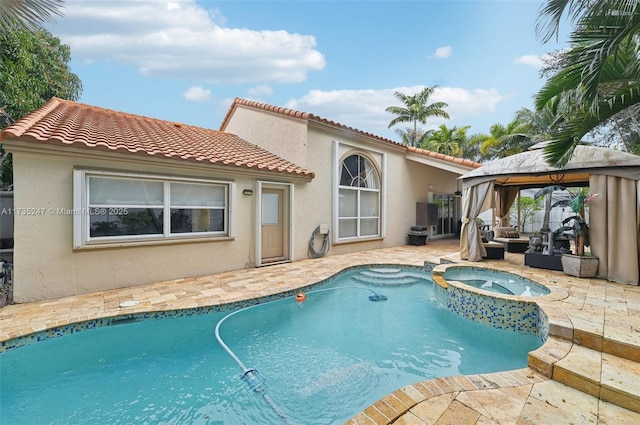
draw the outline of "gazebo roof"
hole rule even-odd
[[[564,168],[552,167],[545,161],[543,149],[534,149],[487,163],[481,167],[467,173],[460,177],[465,187],[471,186],[488,181],[495,181],[496,185],[503,186],[538,187],[551,184],[578,185],[588,183],[590,174],[598,174],[615,175],[640,180],[640,156],[606,148],[584,145],[578,145],[575,150],[571,159]]]

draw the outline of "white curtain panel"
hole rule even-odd
[[[479,214],[494,207],[495,203],[494,188],[494,181],[489,181],[465,188],[463,194],[463,198],[462,225],[460,239],[460,258],[471,261],[481,261],[486,254],[486,250],[482,242],[482,236],[479,230],[476,220]]]

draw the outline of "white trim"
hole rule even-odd
[[[405,156],[406,159],[412,161],[433,167],[439,169],[457,174],[461,176],[467,173],[476,169],[477,168],[462,165],[431,157],[414,153],[408,152]]]
[[[295,230],[294,223],[294,217],[295,219],[294,210],[294,184],[287,184],[289,191],[289,253],[288,258],[290,261],[294,261],[294,228]]]
[[[128,246],[140,244],[213,240],[227,240],[233,238],[235,234],[235,220],[232,215],[232,211],[234,211],[235,182],[231,181],[196,178],[190,178],[157,174],[147,174],[126,172],[85,169],[73,169],[73,210],[69,213],[73,214],[73,249],[83,249],[101,247]],[[164,212],[163,217],[163,234],[130,235],[90,238],[90,229],[88,193],[88,177],[101,176],[115,178],[134,178],[162,182],[165,202],[161,206]],[[171,214],[165,213],[172,208],[166,202],[169,197],[170,184],[165,184],[170,182],[191,183],[200,183],[224,186],[226,197],[224,210],[226,214],[224,232],[170,233]],[[135,208],[140,207],[136,205],[130,207]]]
[[[228,189],[228,203],[227,207],[228,213],[228,238],[235,238],[236,232],[236,220],[234,219],[235,215],[235,205],[237,193],[237,186],[234,182],[230,182]]]
[[[332,220],[333,224],[332,228],[334,229],[332,241],[335,244],[340,242],[338,234],[339,230],[339,187],[338,187],[341,164],[339,160],[340,142],[333,140],[333,155],[332,166],[333,170],[332,183],[333,205],[332,212]]]
[[[262,266],[261,245],[262,223],[262,189],[271,187],[276,188],[282,188],[286,193],[286,198],[288,202],[288,247],[286,255],[286,261],[294,261],[294,206],[294,184],[270,181],[256,181],[256,189],[257,193],[256,202],[256,218],[255,222],[256,234],[256,266]]]
[[[386,216],[387,160],[387,153],[381,150],[372,149],[351,143],[346,143],[333,140],[333,154],[332,199],[332,219],[334,232],[333,233],[332,242],[336,244],[352,242],[362,242],[374,239],[380,239],[386,237]],[[379,230],[379,234],[356,237],[339,238],[339,217],[340,175],[342,168],[341,154],[340,156],[341,147],[347,147],[348,150],[354,150],[353,154],[347,150],[345,158],[354,154],[361,154],[365,157],[368,155],[379,155],[380,159],[380,168],[378,169],[377,162],[369,159],[373,166],[379,174],[379,187],[377,191],[379,195]]]
[[[256,181],[256,201],[255,209],[256,207],[255,222],[255,241],[256,239],[255,248],[255,265],[259,267],[262,263],[261,247],[262,243],[261,242],[262,228],[261,224],[262,218],[262,181]]]
[[[386,238],[386,203],[387,195],[386,197],[387,179],[387,153],[382,153],[381,163],[380,196],[380,235],[382,238]]]
[[[87,193],[85,183],[84,173],[78,170],[74,170],[73,175],[73,211],[82,211],[83,205],[87,205],[84,201]],[[83,225],[86,221],[79,215],[73,215],[73,244],[74,248],[80,248],[84,246],[84,242],[87,238],[88,233]]]

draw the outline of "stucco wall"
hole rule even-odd
[[[454,193],[457,189],[456,174],[407,160],[402,150],[393,146],[387,147],[378,143],[371,143],[358,136],[352,136],[347,132],[333,132],[329,129],[311,126],[308,133],[307,155],[309,167],[317,173],[315,179],[309,184],[296,188],[294,244],[296,258],[307,258],[307,248],[311,234],[316,227],[322,223],[329,224],[331,233],[335,231],[332,217],[333,207],[333,178],[334,166],[333,147],[334,141],[353,146],[351,152],[367,152],[384,153],[386,157],[386,194],[385,205],[386,237],[375,240],[332,244],[328,255],[332,255],[408,244],[407,230],[415,224],[416,202],[426,202],[428,198],[428,185],[432,184],[434,193]],[[349,148],[343,149],[342,153],[348,154]]]
[[[14,153],[15,208],[46,208],[46,212],[38,215],[16,214],[15,219],[14,298],[17,303],[142,284],[242,268],[253,265],[254,252],[252,243],[255,225],[252,218],[253,198],[241,195],[242,188],[255,186],[255,179],[163,165],[149,165],[139,161],[133,162],[124,158],[109,161],[70,157]],[[48,209],[73,208],[73,170],[74,166],[165,175],[169,174],[217,179],[232,178],[237,182],[238,191],[235,205],[236,235],[235,240],[208,242],[195,242],[107,249],[73,250],[73,216],[48,212]]]
[[[36,215],[19,214],[15,216],[14,301],[21,302],[45,299],[251,267],[255,266],[255,244],[257,231],[255,221],[256,196],[242,196],[242,189],[256,189],[256,180],[286,182],[287,176],[271,173],[239,172],[178,161],[151,159],[143,156],[112,154],[53,147],[37,153],[30,149],[13,150],[15,208],[41,208],[46,211],[73,208],[73,167],[235,181],[237,188],[234,212],[236,234],[233,240],[206,241],[79,250],[73,250],[73,216],[47,213]],[[353,146],[353,152],[371,152],[375,163],[383,153],[386,159],[384,211],[386,224],[386,236],[378,239],[346,243],[332,243],[329,255],[402,245],[408,242],[407,231],[415,222],[415,203],[428,200],[428,186],[432,184],[434,193],[454,193],[457,189],[456,174],[406,159],[402,147],[378,142],[359,134],[313,123],[308,125],[303,121],[260,111],[249,111],[239,108],[229,122],[227,130],[250,142],[261,146],[292,162],[315,172],[316,176],[310,183],[298,181],[294,186],[293,247],[293,260],[308,258],[308,244],[314,229],[325,222],[334,234],[333,209],[334,142],[340,143],[342,154],[349,154],[348,145]]]
[[[223,130],[229,133],[235,134],[246,140],[290,161],[299,166],[315,171],[312,167],[314,162],[309,163],[307,153],[307,128],[306,121],[297,118],[289,117],[267,111],[249,109],[239,105]]]

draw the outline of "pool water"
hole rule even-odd
[[[308,291],[306,301],[299,303],[292,297],[248,308],[226,318],[219,328],[220,338],[247,367],[257,369],[265,378],[263,392],[252,391],[240,377],[242,371],[216,340],[213,329],[229,312],[167,319],[149,320],[99,328],[48,340],[0,353],[0,423],[23,424],[336,424],[344,422],[377,400],[403,386],[434,377],[492,372],[527,367],[527,353],[543,344],[537,337],[492,328],[466,320],[447,310],[434,299],[429,275],[416,269],[378,272],[373,268],[345,272],[327,285]],[[368,298],[373,292],[387,296],[387,301],[373,302]],[[389,281],[392,285],[383,286],[380,279]]]
[[[514,274],[508,272],[492,270],[484,270],[473,267],[453,267],[447,269],[444,273],[445,280],[455,280],[477,288],[492,292],[510,295],[525,296],[530,296],[532,297],[545,295],[551,293],[548,288],[538,283]]]

